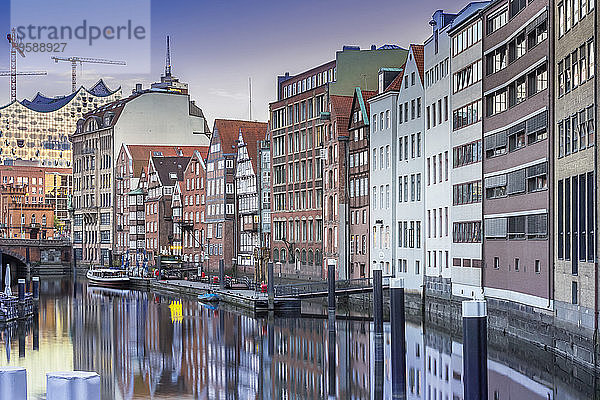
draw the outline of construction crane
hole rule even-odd
[[[57,63],[61,61],[71,62],[72,72],[72,92],[75,92],[77,90],[76,75],[76,71],[77,63],[81,64],[86,63],[104,64],[119,65],[126,65],[126,62],[122,61],[119,61],[104,59],[88,58],[80,57],[51,57]]]
[[[7,34],[7,39],[10,44],[10,71],[0,71],[0,76],[10,76],[11,80],[11,93],[10,97],[12,102],[16,100],[17,94],[17,75],[26,76],[43,75],[47,75],[47,71],[31,71],[17,72],[17,53],[23,57],[25,57],[25,53],[23,51],[20,46],[20,42],[18,38],[15,33],[15,28],[13,28],[11,33]]]

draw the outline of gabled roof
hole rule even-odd
[[[411,44],[410,49],[412,52],[423,86],[424,86],[424,45],[418,44]]]
[[[351,108],[350,113],[354,110],[357,102],[359,106],[363,117],[364,124],[369,126],[369,103],[366,101],[378,93],[374,91],[362,91],[360,87],[356,87],[354,94]],[[348,123],[349,128],[352,119],[350,114],[350,119]]]
[[[331,106],[331,110],[335,115],[344,117],[348,117],[352,109],[353,96],[331,95],[330,98]]]
[[[134,177],[138,177],[143,169],[147,165],[151,155],[162,156],[166,157],[179,156],[191,157],[197,151],[202,157],[206,158],[208,151],[208,146],[178,146],[144,145],[123,144],[121,151],[125,151],[130,159],[132,159]]]
[[[189,162],[191,157],[159,157],[152,156],[149,161],[149,164],[153,166],[153,169],[157,172],[159,181],[162,186],[174,186],[177,181],[183,180],[183,174]]]
[[[258,146],[258,142],[265,139],[267,131],[261,133],[259,130],[244,131],[243,128],[240,132],[238,140],[238,146],[245,145],[248,156],[252,164],[253,169],[255,174],[259,172],[257,170]]]
[[[258,122],[239,120],[234,120],[216,119],[214,122],[213,135],[211,139],[211,145],[212,143],[212,138],[220,137],[221,149],[223,154],[237,154],[237,142],[240,130],[242,130],[242,133],[247,141],[257,137],[264,138],[268,128],[268,124],[263,122]],[[257,143],[255,139],[253,143]]]

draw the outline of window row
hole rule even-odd
[[[452,53],[453,57],[466,50],[481,41],[482,37],[482,23],[480,19],[472,24],[465,28],[452,37]]]
[[[444,181],[448,181],[449,173],[448,152],[447,150],[444,154],[440,153],[437,156],[433,155],[432,157],[427,159],[427,185],[433,184]]]
[[[559,61],[557,66],[558,86],[558,95],[559,97],[573,90],[594,76],[595,62],[594,43],[593,38],[577,48],[563,59]]]
[[[385,169],[383,168],[390,169],[390,145],[386,145],[385,147],[381,146],[379,149],[379,156],[378,153],[378,149],[373,147],[372,162],[372,170],[378,170],[378,165],[377,161],[379,160],[379,169]]]
[[[407,175],[398,177],[398,196],[399,202],[417,201],[421,201],[421,173],[417,174],[411,174],[410,177]],[[409,178],[410,180],[410,189],[409,186]],[[410,198],[409,195],[409,188],[410,190]]]
[[[485,235],[486,239],[527,239],[546,238],[548,234],[548,215],[545,213],[541,214],[537,214],[513,216],[506,217],[490,218],[485,218]]]
[[[403,248],[421,248],[421,221],[398,221],[398,247]]]
[[[502,70],[525,54],[529,50],[535,47],[542,42],[547,39],[548,35],[547,12],[544,12],[511,40],[506,44],[501,45],[486,55],[486,75],[490,75]]]
[[[594,121],[594,107],[590,105],[587,109],[583,109],[569,117],[558,122],[558,158],[566,156],[594,145],[595,128]]]
[[[421,134],[419,131],[418,133],[399,137],[398,142],[398,157],[399,161],[405,160],[409,160],[409,157],[413,159],[421,157]],[[410,144],[409,141],[409,135],[410,137]]]
[[[350,168],[356,167],[367,166],[368,164],[368,152],[367,150],[363,150],[355,153],[350,154],[349,165]]]
[[[485,191],[486,199],[495,199],[517,194],[529,193],[547,189],[547,161],[539,164],[507,173],[485,178]]]
[[[467,204],[480,203],[482,200],[482,184],[480,180],[476,181],[464,183],[453,185],[453,205],[463,205]]]
[[[442,99],[438,99],[437,103],[433,103],[431,106],[427,106],[426,119],[427,129],[430,129],[435,126],[440,124],[444,121],[448,121],[448,111],[449,105],[448,96],[445,96],[442,103]]]
[[[453,222],[453,243],[481,243],[481,221],[469,221],[467,222]]]
[[[482,143],[481,139],[476,141],[455,147],[453,149],[453,167],[456,168],[468,165],[482,161]]]
[[[505,111],[509,108],[521,103],[529,97],[534,95],[548,88],[548,80],[547,65],[545,64],[524,76],[519,77],[507,86],[492,93],[486,96],[486,116],[492,116]]]
[[[284,86],[283,91],[283,98],[287,98],[304,92],[313,89],[317,87],[336,80],[336,68],[331,68],[321,72],[288,85]]]
[[[486,136],[484,141],[486,158],[489,158],[505,154],[535,143],[539,141],[547,138],[547,112],[543,111],[530,118],[525,121],[510,127],[504,130],[491,135]]]
[[[559,180],[557,184],[557,259],[572,260],[572,274],[576,275],[578,271],[578,261],[586,262],[593,262],[595,258],[595,200],[594,196],[595,186],[593,171],[576,176]]]
[[[449,74],[449,60],[447,57],[446,59],[437,64],[426,71],[425,76],[426,88],[432,85]]]
[[[398,120],[399,124],[409,121],[409,110],[410,112],[410,119],[413,120],[421,117],[421,111],[422,107],[421,102],[421,97],[416,98],[410,101],[410,111],[409,108],[409,102],[405,102],[404,105],[399,103],[398,108]]]
[[[448,236],[449,222],[449,210],[447,206],[443,210],[440,206],[440,208],[436,209],[427,210],[428,238],[434,238],[438,237]]]
[[[561,37],[573,27],[589,13],[593,12],[595,0],[566,0],[558,3],[558,29],[559,37]]]
[[[453,76],[453,93],[456,93],[482,80],[482,60],[475,61],[476,62],[457,72]]]
[[[385,187],[385,196],[384,193],[384,186],[380,184],[379,191],[379,208],[383,210],[384,209],[389,209],[390,205],[390,186],[388,183]],[[377,194],[377,186],[373,186],[372,191],[372,203],[371,205],[373,209],[378,209]]]
[[[453,130],[458,130],[478,122],[482,119],[482,114],[481,110],[482,104],[481,99],[474,102],[469,104],[468,104],[453,111]]]
[[[350,184],[349,193],[351,198],[357,197],[368,196],[368,177],[361,177],[363,178],[351,179]]]

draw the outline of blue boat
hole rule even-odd
[[[207,302],[212,303],[220,301],[219,300],[219,296],[216,294],[212,293],[208,293],[206,294],[198,295],[198,301],[203,302]]]

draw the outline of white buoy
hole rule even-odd
[[[100,400],[101,396],[100,378],[98,374],[94,372],[80,371],[68,371],[66,372],[56,372],[47,374],[47,400],[77,400],[81,399],[90,400]]]
[[[7,366],[5,367],[0,367],[0,399],[23,400],[27,400],[27,388],[26,369],[22,367],[15,367]]]

